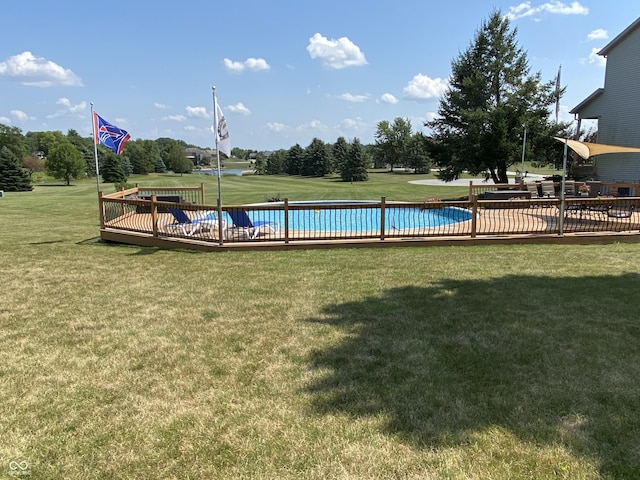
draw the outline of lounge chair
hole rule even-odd
[[[233,223],[229,230],[236,230],[241,232],[250,239],[256,239],[260,231],[269,231],[276,235],[279,233],[279,222],[261,221],[252,222],[246,211],[238,209],[230,209],[226,211]]]
[[[541,181],[541,185],[542,197],[548,198],[552,198],[556,196],[555,191],[555,186],[553,181]]]
[[[610,207],[607,211],[607,216],[613,218],[630,218],[634,211],[636,205],[621,205],[619,206],[614,206]]]
[[[183,209],[176,207],[169,207],[168,210],[173,216],[176,221],[175,222],[164,225],[164,232],[174,232],[179,231],[184,235],[189,237],[206,229],[210,229],[212,236],[214,231],[218,225],[218,219],[217,212],[214,211],[202,212],[204,215],[191,219]],[[226,227],[226,222],[223,221],[223,231]]]

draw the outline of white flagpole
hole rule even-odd
[[[99,166],[97,150],[97,144],[98,140],[96,137],[96,132],[95,117],[93,107],[93,102],[90,102],[91,108],[92,133],[94,147],[94,155],[95,169],[97,189],[98,194],[100,193],[99,172]]]
[[[217,111],[218,113],[217,103],[216,92],[215,94],[216,87],[214,86],[212,87],[213,93],[214,126],[215,139],[216,155],[217,162],[216,166],[217,170],[217,178],[218,196],[218,200],[220,205],[222,204],[221,195],[221,175],[220,168],[219,141],[219,133],[218,129],[219,127],[218,123],[219,121]]]
[[[221,186],[220,156],[219,149],[219,138],[218,121],[219,123],[218,115],[217,100],[215,91],[216,87],[212,85],[213,97],[214,123],[215,144],[216,150],[217,185],[218,193],[217,207],[218,215],[218,226],[219,244],[223,246],[224,240],[223,240],[222,217],[222,209]]]

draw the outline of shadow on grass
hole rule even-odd
[[[639,274],[618,276],[562,278],[515,276],[483,280],[446,280],[430,286],[389,289],[383,296],[358,302],[326,306],[323,317],[309,321],[328,323],[349,333],[347,340],[331,349],[314,352],[311,359],[312,367],[331,372],[311,387],[316,408],[321,414],[339,412],[355,416],[386,416],[387,432],[421,448],[467,445],[473,435],[494,427],[503,428],[523,441],[546,445],[563,445],[580,457],[594,459],[602,474],[617,479],[635,478],[640,469],[638,452],[640,433],[640,330],[635,299],[640,283]]]

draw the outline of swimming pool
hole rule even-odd
[[[303,231],[349,233],[380,232],[381,228],[381,211],[379,203],[346,201],[331,201],[329,202],[293,202],[289,204],[288,219],[288,229],[296,231]],[[416,206],[407,206],[400,204],[386,204],[385,209],[385,231],[422,230],[466,221],[472,219],[472,211],[462,208],[449,206],[440,208],[427,208]],[[275,210],[251,209],[246,211],[253,222],[262,221],[277,222],[283,231],[285,223],[285,211],[280,209]]]

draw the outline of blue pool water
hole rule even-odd
[[[327,204],[339,205],[341,203],[334,201],[325,203],[295,203],[309,208],[289,208],[289,229],[303,231],[350,232],[380,232],[380,208],[364,207],[359,207],[352,201],[342,203],[350,203],[349,207],[323,209]],[[471,211],[456,207],[448,207],[429,209],[422,209],[418,207],[406,207],[399,205],[387,205],[385,213],[385,231],[431,228],[466,221],[472,218]],[[253,222],[264,220],[279,223],[280,227],[284,230],[284,211],[272,210],[249,210],[247,213]]]

